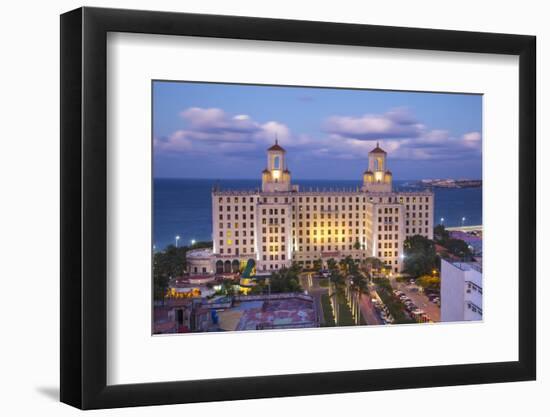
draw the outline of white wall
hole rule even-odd
[[[58,248],[59,173],[58,162],[59,91],[58,14],[81,5],[80,1],[31,2],[4,2],[2,10],[1,38],[2,46],[1,133],[0,170],[3,195],[0,206],[0,275],[2,282],[0,363],[2,400],[0,406],[4,415],[22,415],[34,412],[43,415],[77,415],[75,409],[57,403],[58,381],[58,292],[59,253]],[[169,1],[165,0],[88,1],[86,5],[304,19],[532,34],[538,35],[539,174],[539,213],[550,210],[548,191],[543,196],[541,182],[549,179],[549,167],[540,168],[541,151],[550,157],[548,143],[542,144],[541,137],[550,137],[549,122],[542,119],[542,109],[547,110],[550,93],[549,81],[543,74],[550,74],[550,33],[543,2],[530,0],[520,2],[465,0],[454,3],[433,0],[421,2],[402,0],[389,2],[319,1],[314,2],[238,0]],[[477,415],[542,414],[536,411],[545,407],[544,395],[550,388],[548,359],[539,354],[539,382],[460,387],[264,400],[105,411],[93,415],[177,415],[199,413],[204,416],[222,413],[226,416],[269,415],[296,415],[298,410],[322,416],[331,416],[350,413],[396,415],[414,411],[427,416],[439,414],[444,407],[447,416],[464,416],[475,407]],[[548,352],[550,309],[539,308],[539,352]],[[550,234],[548,217],[539,216],[539,236]],[[539,294],[550,293],[548,280],[539,279]],[[539,255],[548,250],[548,237],[539,240]],[[400,407],[394,406],[397,395]],[[27,250],[32,243],[34,252]],[[454,407],[446,407],[451,400]]]
[[[450,263],[442,259],[441,266],[441,321],[460,321],[464,320],[464,295],[465,291],[464,286],[464,272]]]

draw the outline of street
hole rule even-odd
[[[369,294],[363,294],[360,299],[360,307],[361,313],[367,325],[380,325],[384,324],[380,318],[372,302]]]
[[[324,325],[324,317],[321,300],[322,295],[327,293],[327,288],[319,287],[319,278],[313,278],[314,274],[309,272],[300,274],[300,283],[302,287],[309,295],[313,297],[319,316],[319,323]],[[361,296],[359,305],[361,314],[367,325],[382,325],[384,324],[380,318],[372,302],[369,294],[365,294]]]
[[[327,293],[327,288],[320,287],[317,279],[313,278],[313,273],[310,272],[300,273],[300,284],[305,291],[314,299],[315,306],[318,316],[319,324],[322,325],[325,323],[324,316],[321,299],[322,295]]]

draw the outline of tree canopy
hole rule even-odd
[[[170,245],[163,251],[155,252],[153,256],[153,269],[154,297],[157,301],[163,299],[169,284],[170,279],[183,275],[186,268],[186,257],[187,247],[177,247]]]
[[[300,292],[304,292],[299,282],[299,267],[294,267],[294,266],[290,268],[283,268],[277,272],[275,272],[270,276],[269,281],[270,289],[272,293]]]
[[[434,238],[437,244],[442,246],[447,249],[449,253],[463,259],[469,259],[473,256],[472,252],[465,241],[458,239],[452,238],[449,232],[445,229],[443,225],[439,225],[434,228]]]
[[[437,267],[437,260],[434,242],[421,235],[414,235],[406,239],[404,243],[405,254],[404,265],[404,271],[413,276],[417,276],[431,274],[432,270]]]
[[[416,280],[416,283],[426,289],[434,290],[439,291],[440,287],[441,280],[440,277],[432,275],[423,275]]]

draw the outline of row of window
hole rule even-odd
[[[275,243],[279,242],[279,236],[275,235],[276,236],[269,236],[269,242],[271,243]],[[262,237],[262,242],[265,243],[267,243],[267,237],[265,236]],[[281,242],[285,242],[285,235],[281,236]]]
[[[378,230],[379,232],[383,230],[381,229],[383,228],[384,231],[397,231],[399,230],[398,225],[385,225],[382,227],[382,225],[378,225]]]
[[[315,228],[318,227],[318,223],[314,221],[313,223],[307,222],[305,222],[305,228],[309,229],[312,223],[314,229]],[[298,225],[299,229],[304,227],[304,223],[300,221],[299,223],[298,221]],[[353,221],[348,221],[347,226],[349,227],[353,227]],[[335,228],[340,226],[339,222],[337,221],[333,223]],[[319,224],[321,228],[325,228],[325,222],[320,222]],[[341,223],[341,227],[345,227],[347,222],[343,221]],[[359,221],[355,221],[355,226],[358,227],[360,226],[360,222]],[[328,228],[332,227],[332,222],[327,222],[327,226]],[[364,227],[365,227],[365,223],[363,220],[362,225]],[[295,227],[295,223],[293,223],[294,228]]]
[[[429,211],[429,205],[425,204],[427,205],[424,205],[424,209],[425,211]],[[412,205],[412,211],[416,211],[416,205]],[[406,205],[406,211],[410,211],[410,206],[408,205]],[[419,205],[418,208],[418,210],[422,210],[422,205]]]
[[[325,234],[325,229],[320,229],[318,234],[318,229],[308,229],[304,230],[298,230],[298,236],[307,235],[315,236],[319,235],[324,236]],[[339,230],[337,229],[331,230],[333,229],[326,229],[326,235],[332,235],[339,236]],[[355,229],[355,234],[353,229],[348,229],[348,235],[360,235],[360,229]],[[341,228],[341,235],[346,235],[346,230]],[[292,233],[294,237],[296,234],[294,229]],[[362,229],[362,234],[365,234],[365,229]]]
[[[355,217],[353,213],[349,213],[346,217],[346,213],[340,213],[340,216],[338,213],[334,213],[334,219],[338,219],[339,217],[343,220],[347,217],[351,219],[352,218],[360,218],[359,213],[355,213]],[[306,213],[305,218],[309,220],[311,218],[310,213]],[[302,213],[299,213],[298,217],[301,221],[304,217]],[[325,219],[325,215],[326,214],[322,213],[320,215],[320,219]],[[318,218],[317,213],[313,213],[313,219],[317,219]],[[327,219],[332,219],[332,218],[331,214],[327,214]],[[365,213],[363,213],[361,217],[364,219],[365,217]],[[293,214],[292,219],[294,220],[297,218]]]
[[[272,246],[270,244],[269,248],[269,252],[279,252],[279,247],[278,245]],[[285,250],[286,246],[285,245],[281,245],[280,250],[281,252],[285,252],[286,248]],[[262,246],[262,248],[263,252],[267,252],[267,246]]]
[[[305,242],[308,244],[312,242],[315,243],[325,243],[325,239],[326,238],[322,237],[318,240],[315,236],[313,239],[307,238],[306,237]],[[348,238],[348,242],[353,242],[357,241],[357,239],[353,238],[351,236]],[[331,238],[332,237],[328,237],[326,241],[326,243],[331,243],[333,242]],[[304,238],[298,238],[298,243],[301,244],[304,242]],[[345,237],[341,237],[340,243],[345,243],[346,240]],[[338,239],[336,236],[334,239],[334,243],[338,243]],[[362,241],[365,242],[365,238],[363,235]],[[297,240],[293,239],[293,243]]]
[[[469,293],[472,291],[478,292],[478,293],[482,294],[482,287],[479,286],[469,281],[468,280],[467,288],[467,292]]]
[[[398,257],[398,251],[378,251],[378,258],[389,258]],[[399,263],[397,262],[399,261],[395,260],[395,264]]]
[[[381,235],[383,234],[378,234],[378,240],[381,241],[386,240],[384,241],[391,240],[392,240],[392,234],[387,234]],[[398,240],[398,234],[393,235],[393,236],[395,240]],[[383,235],[383,240],[382,238]]]
[[[318,207],[321,212],[336,212],[339,210],[337,205],[335,205],[333,209],[332,207],[334,206],[324,206],[322,205]],[[305,210],[303,210],[304,205],[303,207],[302,205],[296,207],[297,211],[301,212],[302,211],[317,211],[318,206],[314,205],[313,206],[307,205],[305,206]],[[357,205],[353,206],[354,205],[348,205],[348,211],[353,211],[355,206],[355,210],[357,211],[361,210],[361,206]],[[346,206],[341,204],[340,209],[342,211],[346,211]],[[362,207],[362,211],[366,211],[366,207],[364,204]]]
[[[278,215],[279,209],[275,208],[270,208],[269,210],[264,208],[263,210],[262,208],[262,214],[265,215],[269,212],[269,215]],[[283,215],[285,215],[285,209],[283,208],[280,209],[280,214]]]
[[[241,243],[239,239],[235,239],[234,242],[232,239],[228,238],[225,242],[228,246],[235,244],[235,246],[239,246]],[[224,246],[224,241],[225,240],[221,239],[219,241],[219,246],[222,247]],[[247,245],[247,239],[243,239],[242,241],[242,245]],[[254,239],[250,239],[250,245],[254,245]]]
[[[228,237],[232,237],[232,232],[231,230],[227,230],[225,234],[227,238]],[[242,236],[245,237],[247,236],[247,230],[242,230]],[[235,237],[239,237],[240,230],[235,230]],[[252,238],[254,235],[254,231],[252,230],[248,232]],[[223,237],[224,235],[223,231],[220,231],[219,234],[220,237]]]
[[[467,307],[473,311],[473,312],[478,313],[481,315],[482,315],[482,309],[474,304],[470,302],[468,302],[467,305]]]
[[[232,254],[232,248],[230,247],[226,248],[224,253],[224,249],[223,247],[219,249],[219,253],[222,254],[226,253],[227,254]],[[239,247],[236,247],[234,253],[235,255],[239,255],[241,254],[240,249]],[[250,252],[246,252],[251,255],[254,254],[254,248],[250,248]]]
[[[241,228],[246,228],[248,225],[246,222],[239,223],[238,222],[234,223],[234,228],[237,229],[238,229],[240,225]],[[233,228],[232,227],[232,223],[228,222],[226,224],[226,228],[229,229]],[[218,226],[219,229],[223,229],[225,224],[220,222]],[[248,223],[250,228],[254,228],[254,223],[250,222],[252,223]]]
[[[279,232],[279,227],[269,227],[269,234],[278,234]],[[263,227],[262,230],[263,235],[266,235],[268,229],[265,227]],[[285,227],[281,227],[280,229],[280,233],[284,234],[285,232]]]
[[[270,254],[269,256],[267,255],[263,255],[263,258],[262,256],[263,261],[267,261],[268,258],[268,256],[270,261],[277,260],[279,260],[279,255],[277,254]],[[280,256],[281,260],[286,260],[286,256],[285,254],[281,254]]]
[[[325,229],[320,229],[318,234],[318,229],[314,228],[309,228],[305,230],[298,229],[298,236],[304,235],[302,234],[316,236],[318,235],[325,236]],[[411,234],[422,233],[422,229],[427,235],[429,228],[414,227],[412,228],[406,228],[404,232],[408,235]],[[328,236],[334,234],[336,240],[340,230],[342,236],[343,235],[347,234],[345,229],[327,229],[326,231]],[[280,233],[285,234],[285,227],[269,227],[269,234],[278,234],[280,228]],[[398,225],[388,225],[384,227],[384,231],[398,231]],[[361,229],[355,229],[355,234],[353,229],[348,229],[348,235],[360,235]],[[265,240],[268,228],[262,228],[263,238]],[[391,234],[384,234],[384,240],[391,240]],[[226,238],[232,236],[231,230],[227,230],[225,233]],[[247,236],[247,230],[242,230],[242,237]],[[220,230],[219,233],[220,238],[224,236],[224,231]],[[254,231],[250,229],[249,234],[252,238],[254,235]],[[235,237],[239,237],[239,230],[235,230]],[[227,222],[227,229],[231,229],[231,224]],[[233,228],[238,229],[239,224],[235,223]],[[379,234],[377,239],[382,240],[382,234]],[[379,226],[378,232],[382,231],[381,226]],[[398,240],[398,235],[395,233],[395,239]],[[365,229],[362,229],[362,234],[366,233]],[[224,226],[220,223],[220,229]],[[345,237],[341,236],[343,242]],[[293,235],[295,235],[295,231],[293,229]],[[426,226],[428,223],[426,220]],[[284,242],[284,236],[282,238]]]
[[[376,200],[380,203],[397,203],[410,202],[414,203],[419,202],[429,202],[429,196],[394,196],[384,198],[379,196]],[[366,202],[367,200],[365,196],[361,197],[329,196],[326,199],[327,203],[333,202],[337,203],[340,202],[346,202],[351,203],[355,201],[357,203],[362,202]],[[281,202],[288,203],[291,201],[296,203],[296,197],[288,198],[290,197],[262,197],[262,203],[277,203]],[[310,201],[323,203],[325,202],[325,197],[308,197],[298,197],[298,202],[300,203],[304,202],[309,203]],[[246,203],[247,197],[240,197],[234,196],[233,201],[235,204],[240,202],[242,203]],[[253,203],[257,200],[255,196],[252,196],[248,198],[249,203]],[[221,204],[224,202],[224,197],[218,197],[218,203]],[[231,197],[225,197],[225,203],[231,203]],[[369,202],[374,202],[376,198],[371,197],[367,198]]]
[[[383,248],[386,249],[391,249],[392,247],[392,243],[390,242],[384,242],[383,244]],[[394,248],[398,248],[398,242],[393,242],[393,246]],[[378,249],[382,249],[382,242],[378,242]]]
[[[278,209],[276,208],[266,209],[262,209],[262,215],[279,215],[277,214],[285,215],[286,210],[284,208]],[[379,207],[378,212],[380,214],[394,214],[392,213],[398,214],[398,208],[389,208],[387,207],[383,209]],[[336,217],[338,214],[338,206],[334,206],[334,210],[331,206],[327,206],[325,211],[325,206],[320,206],[320,212],[330,211],[334,213]],[[305,206],[307,212],[312,211],[317,213],[317,206]],[[415,216],[416,210],[416,206],[413,204],[412,209],[413,218]],[[231,212],[231,206],[226,206],[225,212]],[[350,205],[348,207],[348,211],[353,211],[354,206]],[[300,212],[304,211],[302,206],[298,206],[297,209]],[[341,205],[341,211],[345,211],[347,206]],[[239,207],[234,205],[234,210],[235,212],[239,211]],[[356,205],[354,210],[359,211],[360,210],[360,206]],[[242,205],[242,212],[246,211],[247,207]],[[219,212],[223,212],[223,206],[219,206]],[[250,211],[254,213],[254,206],[250,206]],[[366,211],[366,207],[363,205],[361,210]],[[407,216],[410,208],[407,204]],[[428,211],[428,205],[425,205],[425,210]],[[419,212],[419,217],[422,217],[422,211]],[[302,218],[302,213],[299,213],[299,218]],[[253,218],[253,214],[249,214],[251,219]],[[422,210],[422,206],[419,206],[419,211]],[[305,214],[309,217],[309,212]],[[341,214],[345,216],[345,213],[339,213]],[[350,217],[353,214],[348,213]],[[425,218],[428,214],[426,211]],[[331,213],[326,213],[330,216]],[[322,216],[325,213],[321,213]],[[220,214],[220,220],[222,215]]]
[[[247,216],[246,214],[242,214],[241,217],[242,220],[247,220]],[[231,214],[227,214],[226,216],[226,220],[231,220]],[[254,215],[250,213],[249,218],[250,220],[254,220]],[[234,217],[235,220],[239,220],[239,214],[235,214]],[[219,214],[219,220],[223,220],[223,214]]]
[[[418,233],[419,234],[423,233],[422,232],[422,228],[417,228],[413,227],[412,229],[406,228],[405,230],[407,235],[412,234],[414,235]],[[427,235],[429,233],[428,230],[429,230],[428,228],[424,228],[424,232],[426,235],[425,237],[429,237]],[[412,230],[412,232],[409,231]]]
[[[413,212],[411,213],[407,212],[405,216],[406,219],[411,218],[416,218],[418,213],[418,216],[419,218],[426,217],[426,218],[429,217],[429,213],[427,212],[424,213],[424,217],[423,214],[423,212]]]
[[[249,197],[249,201],[250,203],[254,203],[255,201],[255,197]],[[241,201],[242,203],[246,203],[246,201],[247,197],[241,197]],[[234,199],[234,203],[238,203],[240,198],[235,196]],[[230,203],[231,201],[231,197],[226,197],[226,203]],[[219,203],[223,203],[223,197],[219,197],[218,200]]]
[[[378,222],[381,223],[383,222],[386,223],[398,222],[399,220],[399,219],[396,215],[395,217],[389,216],[386,216],[382,217],[378,217]]]
[[[329,245],[325,246],[323,245],[317,246],[319,245],[315,245],[311,246],[305,246],[305,251],[309,253],[311,248],[314,252],[325,252],[325,250],[331,252],[329,251],[347,250],[351,251],[355,249],[354,245]],[[303,252],[304,247],[299,245],[298,250],[299,252]]]
[[[223,211],[224,206],[220,205],[219,207],[218,205],[218,211],[221,212]],[[230,212],[231,210],[231,206],[226,206],[226,210],[224,211]],[[239,207],[238,206],[234,206],[234,210],[235,212],[239,211]],[[246,206],[242,206],[242,211],[246,211],[247,207]],[[254,206],[249,206],[250,211],[254,211]]]
[[[274,218],[270,217],[269,219],[265,218],[262,218],[262,224],[264,224],[264,225],[268,223],[267,220],[269,220],[269,224],[284,224],[285,222],[285,218]]]
[[[422,220],[419,220],[417,225],[416,220],[412,220],[412,222],[409,222],[409,220],[406,220],[405,225],[408,226],[412,224],[414,226],[419,225],[417,226],[421,226],[422,224]],[[427,226],[429,225],[429,221],[427,220],[425,220],[424,223],[425,226]]]
[[[269,270],[279,269],[279,265],[277,264],[274,265],[272,264],[269,265]],[[265,272],[267,269],[267,265],[264,264],[262,267],[262,268]]]

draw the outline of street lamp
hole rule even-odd
[[[445,221],[444,217],[441,217],[440,222],[443,226],[444,225],[444,221]]]
[[[176,248],[178,247],[178,243],[180,239],[180,237],[181,236],[177,235],[175,237],[175,244]]]
[[[462,217],[461,222],[462,220],[462,226],[464,226],[464,223],[466,219],[465,217]]]
[[[192,238],[191,243],[192,246],[195,245],[196,241],[197,240],[193,239]]]

